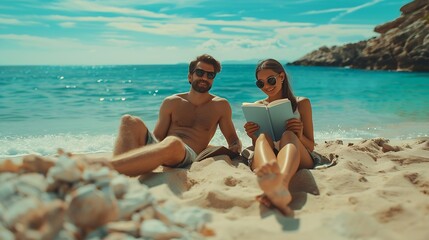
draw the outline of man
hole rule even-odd
[[[150,172],[161,165],[171,167],[183,167],[192,163],[200,152],[207,148],[219,125],[221,131],[228,143],[229,149],[237,153],[241,152],[241,143],[236,133],[232,120],[232,110],[226,99],[210,94],[209,91],[216,75],[221,69],[220,63],[210,55],[205,54],[198,57],[189,64],[188,80],[191,85],[189,92],[177,94],[165,98],[160,108],[158,121],[152,134],[142,120],[137,117],[126,115],[122,117],[118,136],[116,141],[111,165],[120,173],[133,176]]]

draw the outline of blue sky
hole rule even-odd
[[[0,65],[38,65],[42,64],[65,65],[130,64],[170,64],[186,62],[203,53],[209,53],[221,61],[238,60],[256,60],[270,57],[285,61],[293,61],[323,45],[330,46],[360,41],[377,35],[373,30],[375,26],[395,19],[400,16],[400,7],[409,2],[405,0],[275,0],[267,1],[245,0],[178,0],[174,1],[160,0],[0,0]]]

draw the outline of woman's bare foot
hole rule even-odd
[[[280,168],[277,162],[273,161],[266,164],[255,170],[255,172],[258,178],[258,183],[261,188],[271,204],[280,210],[283,214],[288,215],[291,211],[288,205],[292,199],[291,195],[289,191],[286,187],[283,182],[283,176],[280,171]],[[270,205],[267,201],[263,196],[256,199],[266,206]]]
[[[264,194],[265,193],[261,194],[257,196],[256,195],[256,200],[268,208],[270,208],[274,207],[273,205],[266,195]]]

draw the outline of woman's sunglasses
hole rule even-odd
[[[203,77],[205,73],[207,74],[207,78],[210,79],[214,79],[216,75],[216,73],[214,72],[210,72],[200,69],[195,69],[194,71],[198,77]]]
[[[278,75],[274,76],[272,76],[267,78],[266,82],[270,85],[272,85],[272,86],[276,84],[276,78]],[[256,86],[259,88],[263,88],[265,84],[264,83],[263,81],[259,80],[256,81]]]

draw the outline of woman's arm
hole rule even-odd
[[[309,99],[308,98],[304,98],[298,102],[298,105],[301,116],[301,120],[303,124],[303,133],[301,138],[300,139],[303,144],[309,151],[313,151],[314,149],[314,132],[312,116],[312,107]]]
[[[300,140],[305,147],[310,151],[314,151],[314,133],[312,115],[312,110],[310,100],[307,98],[301,98],[298,102],[298,109],[300,113],[301,120],[296,119],[292,119],[287,122],[286,129],[294,132]]]

